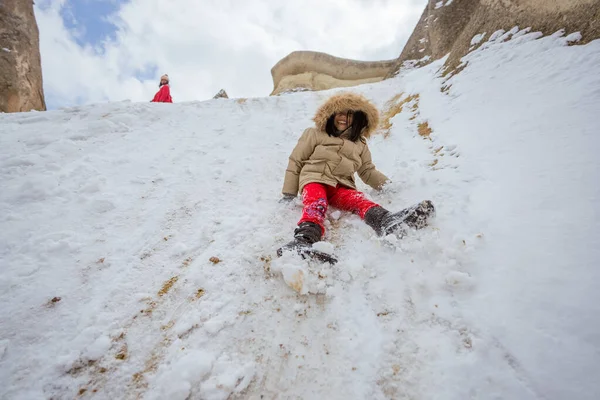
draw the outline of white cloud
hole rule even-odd
[[[48,103],[57,106],[128,99],[135,101],[149,101],[157,90],[157,78],[166,71],[171,79],[171,90],[175,101],[202,100],[210,97],[223,87],[231,97],[267,96],[273,88],[270,70],[275,63],[294,50],[315,50],[341,57],[368,60],[397,58],[428,0],[388,1],[341,0],[314,0],[282,2],[273,0],[248,0],[244,1],[222,0],[133,0],[123,5],[111,19],[117,28],[115,40],[108,40],[95,47],[80,47],[73,38],[77,33],[66,30],[59,12],[67,0],[44,0],[41,8],[36,4],[36,15],[39,27],[45,89]],[[135,77],[152,66],[157,66],[156,76],[141,80]]]

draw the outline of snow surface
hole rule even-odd
[[[471,47],[472,46],[479,44],[484,38],[486,34],[486,32],[480,34],[474,35],[470,43]]]
[[[376,165],[394,181],[381,194],[360,186],[372,199],[394,211],[426,198],[436,203],[437,215],[430,227],[399,240],[379,238],[356,216],[330,209],[324,251],[333,249],[340,261],[334,266],[306,263],[288,255],[276,260],[275,250],[291,238],[301,205],[277,203],[288,155],[319,104],[334,91],[249,99],[222,99],[178,104],[114,103],[71,108],[58,111],[0,115],[0,392],[1,399],[95,398],[194,399],[278,398],[331,399],[597,399],[600,392],[599,252],[600,167],[597,113],[600,100],[600,40],[581,46],[567,46],[573,37],[558,34],[538,39],[539,34],[519,31],[506,41],[488,42],[465,57],[466,68],[445,82],[439,72],[444,60],[403,72],[389,81],[354,88],[383,108],[396,94],[420,94],[393,118],[389,136],[377,135],[369,141]],[[417,134],[417,126],[427,122],[432,131],[428,138]]]
[[[493,42],[497,40],[505,34],[505,30],[501,29],[496,31],[490,36],[489,42]]]
[[[573,42],[579,42],[582,38],[582,36],[580,32],[575,32],[570,34],[565,37],[565,40],[570,43]]]
[[[435,7],[434,9],[438,9],[444,6],[450,6],[448,5],[452,4],[453,0],[447,0],[444,2],[443,0],[441,1],[436,2]]]

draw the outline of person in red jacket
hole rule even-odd
[[[169,78],[167,74],[163,74],[161,78],[159,86],[159,91],[155,95],[152,102],[161,102],[172,103],[172,98],[170,94],[169,82]]]

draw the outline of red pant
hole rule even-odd
[[[307,222],[314,222],[320,226],[324,235],[325,229],[323,224],[327,208],[329,203],[340,210],[349,211],[359,215],[363,220],[366,212],[371,208],[378,205],[370,200],[366,199],[364,194],[356,190],[341,186],[334,187],[318,183],[309,183],[304,187],[302,192],[303,210],[302,217],[298,223]]]

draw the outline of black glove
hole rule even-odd
[[[288,204],[292,202],[296,199],[296,195],[288,194],[289,193],[284,193],[282,198],[279,200],[279,204],[280,203]]]

